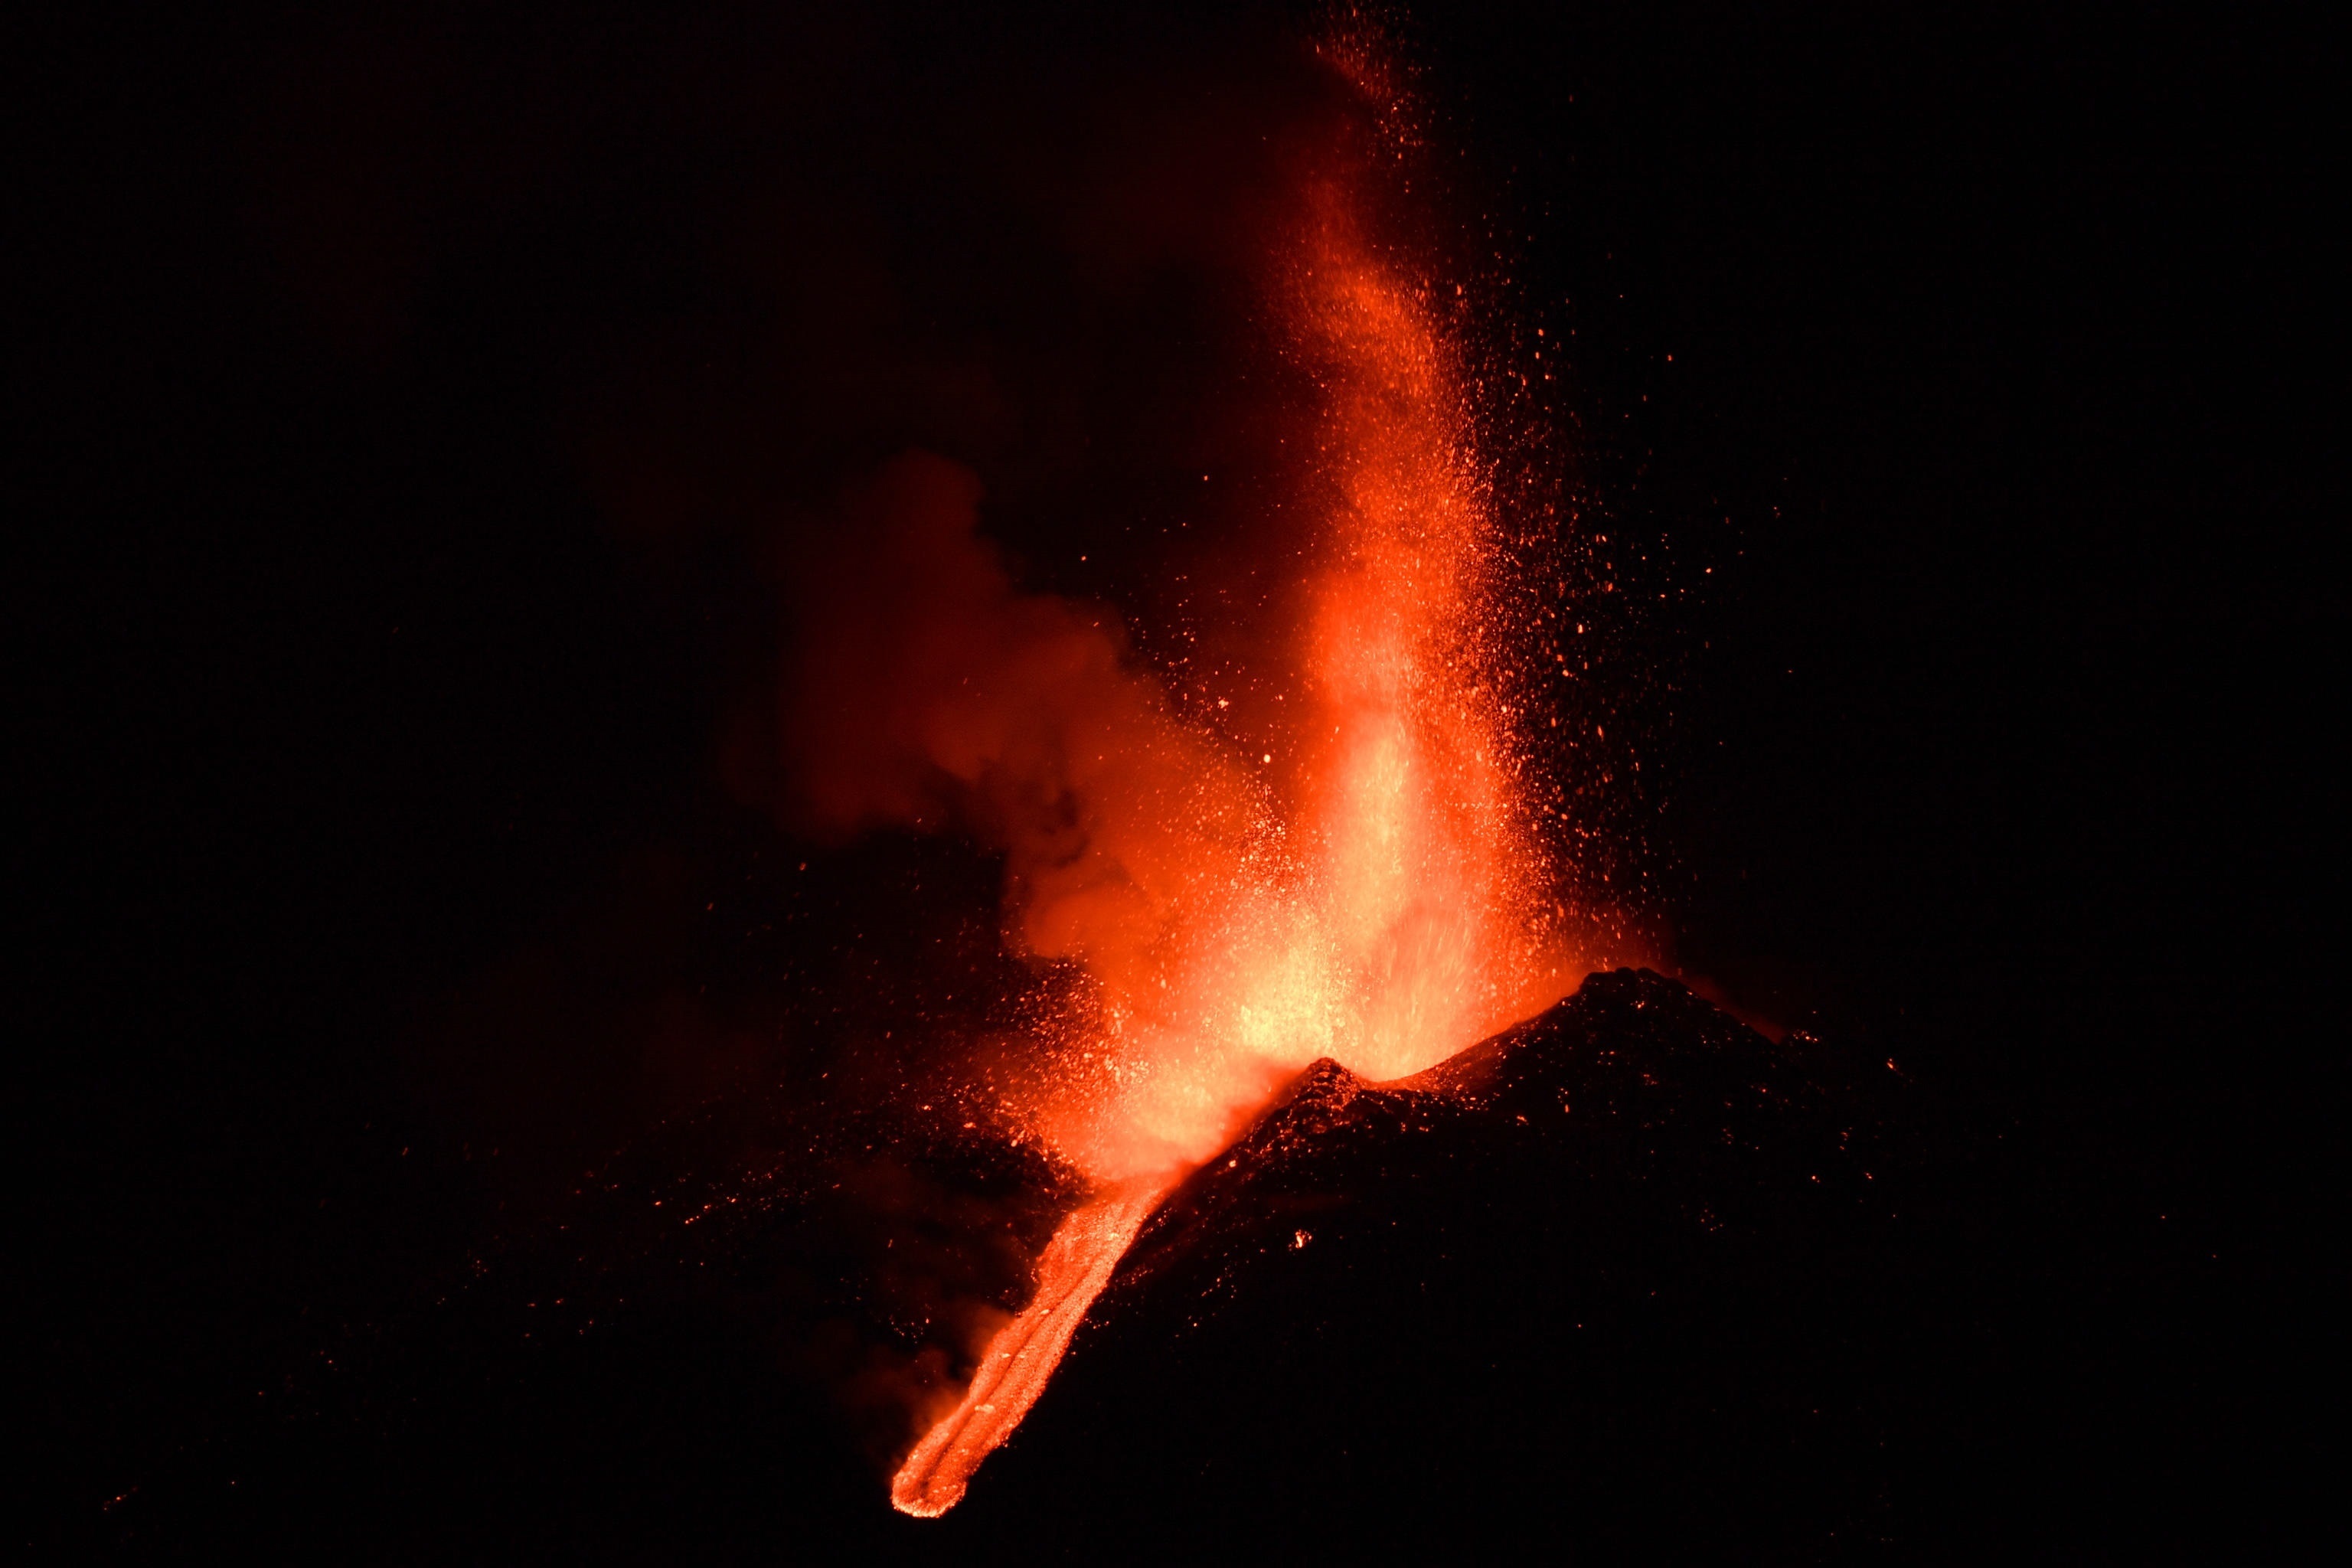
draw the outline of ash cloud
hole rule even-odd
[[[920,451],[898,457],[849,493],[831,537],[793,581],[798,632],[782,702],[796,813],[819,829],[842,832],[883,823],[971,830],[1006,854],[1006,936],[1033,958],[1078,960],[1100,974],[1136,971],[1237,865],[1257,818],[1258,800],[1247,775],[1219,746],[1177,718],[1157,680],[1132,667],[1114,610],[1016,589],[997,550],[977,531],[981,483],[969,468]]]

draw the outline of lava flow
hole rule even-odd
[[[1323,515],[1289,645],[1278,741],[1244,752],[1206,720],[1192,721],[1076,605],[1017,593],[973,532],[977,489],[939,463],[903,463],[864,503],[894,582],[937,581],[929,612],[879,625],[843,610],[831,633],[887,696],[830,689],[807,697],[799,727],[819,734],[811,795],[844,821],[880,815],[921,821],[920,792],[893,757],[954,779],[1007,849],[1007,934],[1032,957],[1077,963],[1092,986],[1086,1023],[1053,1046],[1048,1068],[1021,1098],[1025,1125],[1095,1184],[1037,1259],[1034,1300],[986,1345],[962,1400],[919,1439],[893,1480],[894,1505],[927,1518],[955,1506],[978,1464],[1017,1426],[1135,1234],[1171,1185],[1226,1146],[1280,1087],[1322,1057],[1375,1081],[1416,1073],[1559,999],[1589,971],[1549,924],[1551,877],[1519,817],[1507,723],[1482,632],[1491,617],[1492,526],[1469,374],[1426,282],[1407,276],[1370,228],[1376,153],[1358,150],[1300,175],[1286,239],[1265,273],[1265,290],[1292,360],[1320,390],[1308,489]]]

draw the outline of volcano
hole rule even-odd
[[[1888,1168],[1887,1129],[1906,1110],[1899,1074],[1845,1062],[1801,1034],[1776,1044],[1654,973],[1619,969],[1537,1017],[1408,1079],[1372,1084],[1326,1060],[1301,1076],[1233,1148],[1183,1182],[1144,1226],[1024,1431],[972,1484],[971,1525],[1055,1517],[1074,1551],[1109,1516],[1146,1519],[1177,1558],[1211,1552],[1232,1538],[1440,1550],[1548,1539],[1565,1544],[1823,1547],[1886,1534],[1926,1409],[1948,1403],[1948,1380],[1970,1361],[1969,1336],[1911,1261],[1900,1173]]]
[[[117,1548],[239,1541],[363,1562],[531,1552],[580,1561],[767,1558],[784,1542],[796,1562],[1267,1561],[1407,1552],[1475,1560],[1533,1551],[1624,1559],[1969,1558],[2056,1521],[2067,1539],[2140,1538],[2132,1520],[2066,1513],[2080,1496],[2148,1497],[2151,1479],[2117,1473],[2150,1439],[2114,1424],[2119,1387],[2140,1388],[2158,1436],[2196,1390],[2168,1396],[2150,1312],[2180,1310],[2177,1254],[2117,1233],[2086,1249],[2004,1127],[1836,1037],[1768,1037],[1654,972],[1616,969],[1534,1017],[1411,1078],[1377,1083],[1323,1060],[1287,1084],[1233,1144],[1176,1184],[1144,1220],[1027,1415],[941,1518],[892,1512],[890,1478],[922,1420],[956,1400],[976,1331],[1031,1307],[1056,1227],[1090,1201],[1087,1185],[1048,1153],[904,1111],[812,1117],[787,1097],[730,1096],[617,1156],[542,1230],[484,1253],[470,1281],[404,1317],[354,1323],[106,1514]]]
[[[949,1282],[1001,1315],[1029,1305],[1022,1268],[1085,1192],[1034,1151],[837,1118],[823,1141],[781,1110],[739,1100],[677,1123],[601,1173],[551,1234],[485,1263],[476,1285],[393,1333],[372,1334],[281,1409],[214,1448],[209,1462],[137,1500],[128,1517],[151,1540],[251,1529],[369,1558],[522,1542],[591,1552],[728,1552],[791,1539],[816,1556],[918,1562],[1108,1555],[1129,1561],[1353,1550],[1501,1551],[1528,1545],[1805,1553],[1937,1531],[1987,1452],[2033,1453],[2011,1325],[2025,1274],[1953,1219],[2012,1207],[1983,1139],[1940,1139],[1902,1074],[1798,1033],[1777,1043],[1648,970],[1596,973],[1565,1002],[1414,1077],[1373,1083],[1324,1060],[1289,1084],[1235,1143],[1179,1184],[1146,1219],[1033,1409],[944,1520],[905,1520],[885,1506],[890,1449],[874,1423],[924,1378],[951,1394],[939,1349],[956,1304],[908,1296],[903,1281]],[[845,1411],[838,1367],[812,1367],[807,1347],[829,1344],[876,1396]]]

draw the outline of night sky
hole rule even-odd
[[[1266,188],[1258,149],[1319,110],[1296,42],[1315,18],[1276,7],[714,7],[683,18],[618,5],[296,8],[42,23],[13,106],[24,193],[11,352],[18,992],[31,1327],[22,1344],[38,1550],[185,1552],[221,1517],[173,1499],[236,1473],[267,1401],[320,1352],[415,1318],[506,1236],[559,1211],[579,1173],[711,1102],[830,1083],[886,1013],[980,1026],[1021,979],[995,938],[993,862],[971,846],[902,833],[844,846],[803,832],[777,775],[777,668],[843,487],[911,446],[970,464],[1024,584],[1118,605],[1144,657],[1264,521],[1267,384],[1234,261]],[[1643,783],[1595,808],[1611,873],[1714,995],[1924,1084],[2017,1198],[1988,1244],[2048,1292],[2018,1353],[2073,1367],[2114,1463],[2084,1468],[2081,1542],[2259,1542],[2303,1500],[2319,1383],[2302,1348],[2341,1266],[2319,1259],[2314,1217],[2340,1186],[2340,1031],[2322,1010],[2342,826],[2318,763],[2332,731],[2318,535],[2342,492],[2317,473],[2334,308],[2323,300],[2315,48],[2253,13],[1990,5],[1931,17],[1867,7],[1450,5],[1402,23],[1430,147],[1426,253],[1475,290],[1476,353],[1524,367],[1538,326],[1559,379],[1514,412],[1513,473],[1578,513],[1627,589],[1577,713],[1606,719]],[[848,1455],[820,1415],[794,1410],[809,1454]]]

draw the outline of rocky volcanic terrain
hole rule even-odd
[[[2154,1264],[2126,1253],[2071,1261],[1999,1131],[1940,1111],[1889,1062],[1860,1060],[1800,1033],[1776,1044],[1654,973],[1619,970],[1537,1017],[1414,1079],[1376,1086],[1321,1062],[1148,1223],[1029,1419],[942,1521],[892,1514],[883,1487],[912,1401],[951,1383],[961,1345],[1026,1295],[1025,1266],[1076,1190],[1049,1161],[938,1118],[798,1120],[779,1102],[720,1106],[612,1163],[555,1221],[482,1258],[474,1279],[380,1324],[345,1326],[254,1411],[225,1423],[107,1516],[112,1543],[160,1554],[218,1538],[386,1562],[429,1556],[682,1561],[1250,1561],[1535,1552],[1616,1557],[1945,1557],[2033,1543],[2038,1508],[2109,1480],[2116,1386],[2146,1374],[2110,1279],[2163,1288]]]
[[[1778,1046],[1654,973],[1596,975],[1571,1000],[1413,1079],[1377,1086],[1321,1062],[1226,1155],[1189,1180],[1145,1228],[1028,1426],[974,1482],[970,1528],[1037,1516],[1075,1547],[1116,1519],[1144,1518],[1172,1557],[1199,1557],[1231,1541],[1434,1552],[1545,1542],[1619,1551],[1836,1551],[1904,1531],[1906,1477],[1944,1450],[1943,1425],[1995,1349],[1971,1327],[1972,1280],[1941,1276],[1906,1231],[1932,1222],[1902,1212],[1919,1152],[1889,1146],[1903,1086],[1885,1064],[1843,1070],[1801,1035]]]

